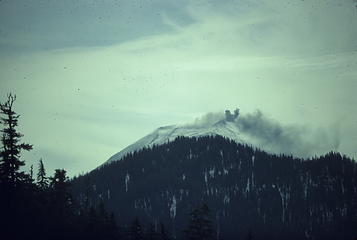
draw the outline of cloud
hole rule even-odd
[[[216,113],[208,113],[198,118],[197,117],[193,123],[190,123],[184,125],[188,127],[199,128],[205,128],[211,126],[216,123],[224,119],[225,118],[225,114],[222,112],[218,112]]]
[[[55,1],[51,0],[47,1],[36,0],[26,3],[20,0],[13,0],[11,1],[0,1],[0,20],[2,23],[0,31],[0,49],[3,50],[11,49],[13,51],[17,50],[30,52],[34,51],[78,47],[94,47],[111,45],[133,40],[142,37],[170,31],[170,27],[162,21],[162,15],[167,14],[177,22],[182,25],[190,23],[191,21],[180,5],[174,1],[164,1],[160,0],[144,1],[108,0],[99,2],[91,0],[69,0]],[[183,1],[181,5],[186,5]]]

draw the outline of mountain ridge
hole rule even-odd
[[[220,232],[218,239],[244,239],[250,228],[256,239],[316,239],[352,239],[357,236],[356,226],[357,222],[357,163],[345,156],[332,152],[322,156],[310,159],[303,159],[285,155],[270,154],[265,152],[220,136],[204,136],[202,137],[178,137],[174,141],[142,149],[128,154],[120,161],[116,161],[98,168],[87,174],[73,180],[73,191],[75,196],[85,202],[88,197],[92,205],[102,201],[115,213],[119,220],[128,223],[137,215],[145,222],[166,223],[171,230],[180,240],[182,236],[181,230],[187,225],[188,213],[198,204],[204,202],[212,209],[212,216],[215,228]]]

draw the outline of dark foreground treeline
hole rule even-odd
[[[0,239],[23,239],[27,238],[34,239],[118,239],[118,229],[113,216],[106,212],[103,205],[86,209],[77,207],[76,203],[67,192],[67,179],[65,176],[65,170],[57,170],[45,189],[28,176],[17,180],[12,184],[1,182],[0,188],[1,196],[0,208],[1,214],[1,228]],[[6,236],[12,238],[1,238]]]
[[[0,187],[1,199],[0,203],[1,221],[0,220],[1,228],[0,239],[36,239],[40,240],[45,239],[79,239],[128,240],[169,240],[175,238],[167,230],[163,223],[158,224],[151,223],[143,225],[138,218],[134,218],[130,225],[119,226],[116,222],[113,214],[106,211],[103,202],[95,207],[89,207],[85,208],[78,206],[67,190],[68,184],[68,180],[65,176],[65,170],[56,170],[54,176],[49,179],[49,183],[43,187],[40,182],[35,183],[30,175],[16,181],[16,185],[11,185],[1,182]],[[216,234],[210,219],[210,212],[207,206],[204,204],[195,209],[190,215],[190,223],[184,231],[187,239],[196,240],[204,239],[211,240],[215,239]],[[251,239],[251,235],[247,235],[247,239]]]
[[[0,109],[2,129],[0,157],[0,239],[118,239],[119,235],[119,231],[113,215],[108,213],[104,208],[103,204],[98,204],[98,206],[79,207],[69,193],[68,189],[69,185],[69,181],[65,170],[61,169],[57,169],[52,177],[47,177],[42,160],[39,161],[37,176],[35,181],[33,174],[33,166],[27,174],[20,168],[26,164],[20,157],[21,151],[28,151],[32,149],[32,145],[19,142],[23,135],[17,131],[18,120],[19,116],[14,112],[13,107],[16,97],[10,94],[6,102],[0,104]]]
[[[33,165],[28,173],[21,170],[25,163],[20,157],[21,151],[28,151],[32,149],[32,145],[21,142],[22,134],[17,131],[18,120],[19,116],[14,112],[13,107],[16,97],[10,94],[5,102],[0,104],[0,122],[3,126],[1,139],[0,162],[0,239],[35,239],[39,240],[46,239],[89,239],[117,240],[121,239],[142,240],[168,240],[173,238],[166,229],[164,224],[160,222],[141,224],[139,218],[133,218],[130,224],[118,225],[113,214],[106,211],[103,202],[91,203],[89,197],[79,204],[71,195],[69,190],[70,182],[64,169],[57,169],[52,177],[47,177],[42,158],[39,162],[36,176],[33,176]],[[215,233],[211,224],[209,210],[205,204],[196,208],[190,215],[190,223],[185,231],[186,239],[214,239]]]
[[[95,206],[79,207],[68,191],[68,179],[65,170],[56,170],[55,175],[41,182],[41,175],[38,175],[38,182],[34,181],[30,174],[24,174],[22,178],[16,179],[15,183],[6,183],[1,180],[0,189],[1,196],[0,207],[1,216],[0,229],[0,239],[105,239],[109,240],[130,239],[134,240],[158,239],[167,240],[171,239],[170,234],[166,230],[164,225],[156,226],[152,224],[146,226],[142,226],[139,219],[135,218],[129,226],[118,226],[115,220],[114,215],[106,211],[103,202]]]

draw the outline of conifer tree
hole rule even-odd
[[[68,178],[66,175],[66,170],[62,169],[56,169],[54,175],[51,179],[51,186],[55,191],[60,193],[62,194],[66,191],[68,183]]]
[[[31,164],[30,169],[28,174],[24,174],[22,178],[23,187],[24,186],[26,186],[27,190],[32,189],[29,193],[31,194],[31,191],[35,188],[33,174],[33,164],[32,166]]]
[[[66,211],[69,210],[70,204],[71,203],[70,199],[70,195],[68,191],[68,178],[66,175],[66,171],[63,169],[56,169],[54,175],[51,179],[51,181],[50,185],[53,192],[51,195],[53,199],[52,200],[52,207],[54,212],[53,213],[60,221],[64,220],[65,214],[66,216]]]
[[[20,171],[20,167],[25,165],[24,161],[20,159],[20,153],[23,149],[28,151],[32,149],[32,145],[24,143],[20,143],[20,140],[23,135],[15,129],[18,125],[18,121],[19,115],[17,115],[13,109],[13,106],[16,99],[16,95],[9,94],[6,102],[0,104],[0,113],[1,115],[0,120],[4,127],[1,131],[2,133],[1,139],[2,147],[0,153],[0,183],[7,185],[9,187],[15,187],[22,181],[26,178],[26,174],[22,171]]]
[[[41,190],[45,190],[47,188],[48,184],[48,179],[47,179],[45,170],[44,165],[42,159],[40,159],[38,167],[37,179],[37,183],[39,187]]]

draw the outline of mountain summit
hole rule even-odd
[[[197,123],[181,125],[172,125],[168,126],[160,127],[151,133],[125,148],[108,159],[106,163],[120,160],[129,153],[140,150],[146,147],[151,147],[154,145],[160,145],[169,142],[174,141],[178,136],[190,137],[213,136],[221,136],[233,140],[238,143],[247,143],[248,141],[246,137],[240,131],[238,126],[235,122],[239,116],[239,110],[237,107],[232,114],[230,110],[226,110],[225,113],[224,118],[216,121],[211,122],[207,124],[197,124]]]

